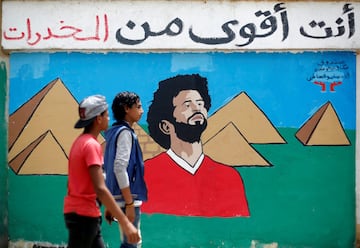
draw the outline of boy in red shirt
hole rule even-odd
[[[101,212],[97,199],[100,200],[118,221],[121,226],[124,233],[130,243],[137,243],[140,239],[138,231],[127,218],[118,206],[105,184],[102,170],[103,160],[103,156],[101,146],[97,139],[100,132],[107,129],[109,120],[108,107],[105,97],[98,95],[94,95],[86,98],[79,104],[79,114],[80,118],[74,128],[84,128],[84,132],[74,141],[70,151],[68,163],[68,191],[64,201],[64,216],[69,235],[68,242],[68,248],[103,248],[105,247],[101,233]]]

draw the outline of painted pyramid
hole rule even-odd
[[[295,135],[298,140],[305,145],[309,146],[324,145],[350,145],[350,142],[346,135],[336,112],[331,103],[327,102],[316,111],[297,132]]]
[[[266,116],[250,98],[245,92],[242,92],[229,102],[209,117],[208,126],[202,136],[202,141],[206,142],[210,139],[226,126],[231,121],[236,128],[240,131],[248,143],[259,144],[279,144],[286,143],[277,130]]]
[[[8,138],[9,146],[8,156],[9,166],[18,174],[67,174],[67,163],[68,153],[73,141],[83,130],[74,129],[74,124],[78,118],[77,113],[78,103],[60,79],[55,79],[48,84],[29,100],[22,105],[13,113],[9,116],[9,134]],[[103,142],[103,137],[99,135],[99,141]]]
[[[270,166],[269,162],[268,162],[251,146],[237,129],[233,123],[228,123],[218,134],[214,136],[204,144],[203,149],[205,154],[209,155],[213,159],[223,163],[227,165],[238,166]]]

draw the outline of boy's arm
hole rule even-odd
[[[89,171],[94,188],[97,196],[100,200],[105,206],[118,221],[125,235],[130,243],[136,243],[140,241],[140,237],[138,231],[134,226],[128,219],[116,203],[113,197],[108,189],[105,184],[104,179],[102,172],[101,166],[97,165],[89,166]]]
[[[130,187],[129,176],[127,172],[127,169],[129,162],[132,146],[132,141],[133,143],[131,131],[127,129],[123,129],[125,130],[121,131],[117,138],[117,146],[114,164],[114,172],[123,197],[125,202],[125,214],[132,223],[135,219],[135,215],[134,200],[131,193]]]

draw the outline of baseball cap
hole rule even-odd
[[[87,97],[80,102],[78,110],[80,119],[77,121],[74,127],[77,128],[82,128],[87,126],[92,123],[95,117],[99,115],[108,109],[108,105],[104,96],[100,95],[93,95]]]

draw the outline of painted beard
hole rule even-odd
[[[195,125],[190,125],[190,124],[173,121],[173,123],[177,137],[182,140],[190,143],[199,142],[201,137],[202,132],[206,129],[207,125],[207,121],[204,117],[204,121],[202,124],[199,122],[195,122]]]

